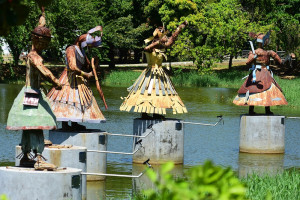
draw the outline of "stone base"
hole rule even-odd
[[[285,116],[277,116],[257,115],[253,116],[247,115],[242,115],[240,121],[240,144],[239,146],[240,152],[253,153],[284,153],[285,147],[284,137],[285,133],[285,126],[284,122]]]
[[[134,119],[133,130],[133,134],[136,135],[143,136],[147,134],[152,131],[154,131],[145,138],[134,138],[134,147],[134,152],[139,146],[135,142],[142,139],[142,148],[137,152],[133,155],[133,163],[142,163],[150,158],[150,164],[159,164],[171,161],[177,164],[182,164],[184,156],[184,133],[183,124],[181,120],[175,119],[155,120],[151,119],[141,119],[137,118],[139,119]],[[152,129],[147,127],[152,124]]]
[[[53,131],[49,131],[49,139],[53,144],[72,145],[85,147],[88,150],[107,151],[107,136],[98,130],[87,130],[84,132],[66,132],[59,130],[55,130]],[[87,172],[92,173],[106,173],[106,165],[107,157],[105,153],[87,152]],[[87,175],[87,181],[94,181],[105,180],[105,176],[99,176]]]
[[[70,200],[68,199],[77,200],[82,200],[81,176],[81,170],[72,168],[59,169],[56,171],[36,171],[31,168],[9,167],[0,167],[0,194],[5,194],[9,199],[14,200],[22,199],[23,200],[31,200],[33,199],[38,200],[51,199]]]
[[[46,162],[53,164],[60,168],[69,167],[79,169],[83,172],[86,172],[86,154],[87,149],[84,147],[73,146],[69,148],[54,148],[54,146],[50,147],[52,148],[46,147],[45,147],[43,152],[42,155],[47,159]],[[82,200],[85,200],[87,197],[86,178],[85,174],[83,177],[82,175]],[[16,146],[16,156],[20,154],[22,152],[21,147],[22,146]],[[16,158],[15,161],[15,165],[18,166],[20,165],[20,159]]]

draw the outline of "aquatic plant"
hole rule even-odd
[[[174,168],[174,164],[170,162],[162,165],[159,175],[152,170],[148,170],[147,174],[150,179],[156,186],[156,190],[152,189],[144,191],[144,199],[153,200],[165,199],[174,200],[218,200],[228,200],[245,199],[245,195],[246,189],[244,185],[235,175],[233,171],[229,168],[223,169],[222,167],[216,166],[210,161],[206,161],[203,165],[197,166],[192,168],[188,170],[187,174],[186,179],[179,178],[175,179],[169,172]]]
[[[101,82],[105,85],[110,86],[122,86],[127,87],[131,86],[138,77],[140,75],[141,71],[137,71],[129,70],[125,71],[121,70],[115,70],[117,71],[113,71]]]
[[[256,174],[251,175],[244,179],[241,181],[246,184],[247,188],[246,197],[252,200],[270,199],[277,200],[292,200],[300,199],[300,172],[295,169],[287,171],[285,171],[282,173],[274,176],[266,175],[260,176]]]

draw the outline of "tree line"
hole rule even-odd
[[[228,55],[232,58],[240,54],[243,49],[250,49],[248,32],[260,32],[265,33],[271,29],[271,43],[269,48],[277,51],[281,50],[295,53],[297,58],[300,56],[299,24],[300,14],[300,0],[177,0],[45,0],[25,0],[13,1],[3,0],[1,4],[12,2],[20,5],[13,7],[9,4],[1,8],[0,20],[1,34],[9,46],[14,59],[14,65],[17,65],[20,53],[30,48],[30,33],[37,24],[40,9],[37,5],[43,1],[47,4],[45,8],[47,25],[51,30],[53,37],[50,46],[44,53],[46,60],[57,63],[64,60],[64,50],[67,45],[73,44],[77,36],[86,32],[97,25],[103,25],[102,49],[93,49],[92,55],[97,55],[102,62],[114,67],[115,63],[137,63],[141,62],[144,39],[150,37],[156,26],[164,26],[171,33],[181,23],[187,19],[189,23],[171,49],[167,50],[168,60],[175,61],[183,61],[192,60],[200,70],[211,67],[213,63],[221,61]],[[22,6],[21,10],[18,6]]]

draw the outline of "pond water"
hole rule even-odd
[[[215,123],[218,115],[223,115],[225,123],[214,127],[184,124],[184,165],[176,166],[174,173],[180,175],[185,170],[193,166],[201,164],[208,160],[212,160],[215,164],[220,165],[225,167],[229,166],[241,176],[254,169],[265,171],[275,171],[295,167],[300,168],[300,142],[299,138],[300,130],[300,120],[287,118],[285,122],[285,154],[265,155],[252,155],[239,153],[239,125],[240,115],[247,113],[249,107],[242,107],[236,106],[230,102],[236,94],[236,89],[214,88],[175,88],[188,109],[188,113],[174,116],[170,113],[167,117],[179,118],[189,122]],[[15,153],[15,147],[21,140],[21,133],[17,131],[8,131],[5,129],[8,113],[14,100],[23,85],[0,84],[0,165],[13,165]],[[133,119],[140,116],[136,113],[120,112],[119,107],[122,102],[121,97],[127,96],[127,91],[125,87],[102,87],[110,110],[102,111],[107,119],[107,123],[97,124],[87,124],[87,128],[99,128],[111,133],[128,134],[132,134],[133,124]],[[139,180],[135,179],[125,178],[107,177],[106,181],[100,182],[88,182],[88,199],[129,199],[136,189],[147,187],[149,184],[146,176]],[[144,169],[142,165],[132,164],[132,157],[127,155],[108,154],[107,159],[107,173],[124,174],[132,174],[137,175]],[[108,141],[108,150],[115,151],[132,152],[132,139],[126,137],[109,136]],[[300,110],[285,106],[271,108],[275,114],[291,117],[296,116],[300,117]],[[96,91],[94,88],[94,93],[102,110],[104,109]],[[256,112],[263,112],[263,108],[258,108]]]

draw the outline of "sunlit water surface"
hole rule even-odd
[[[229,166],[241,176],[248,172],[254,168],[260,170],[275,171],[293,167],[300,167],[300,142],[299,138],[300,130],[300,119],[286,119],[285,124],[285,154],[265,155],[252,155],[239,153],[239,127],[240,115],[245,114],[248,108],[236,106],[230,102],[236,94],[236,89],[212,88],[180,88],[176,87],[177,91],[188,109],[188,113],[174,116],[170,112],[167,117],[179,118],[189,122],[215,123],[218,115],[223,115],[225,123],[214,127],[184,124],[184,165],[176,166],[174,174],[181,176],[183,171],[193,166],[201,164],[208,159],[213,161],[215,164],[227,167]],[[86,124],[88,128],[98,128],[111,133],[128,134],[132,134],[133,124],[133,119],[140,116],[136,113],[120,112],[119,107],[122,102],[121,97],[127,96],[127,91],[125,87],[103,87],[104,94],[109,107],[107,111],[103,111],[107,121],[106,123],[96,124]],[[13,165],[15,154],[15,147],[21,140],[21,133],[18,131],[8,131],[5,129],[8,113],[15,98],[23,85],[18,85],[0,84],[0,165]],[[138,179],[107,177],[106,181],[88,183],[88,199],[130,199],[136,189],[140,189],[151,187],[151,183],[144,177]],[[132,156],[123,155],[109,154],[107,157],[107,173],[124,174],[131,174],[138,175],[144,168],[140,165],[132,164]],[[132,152],[132,139],[125,137],[108,136],[108,150],[115,151]],[[271,109],[275,114],[287,116],[300,116],[300,110],[282,106]],[[93,88],[97,100],[102,110],[104,109],[96,90]],[[263,112],[263,109],[259,108],[257,112]]]

